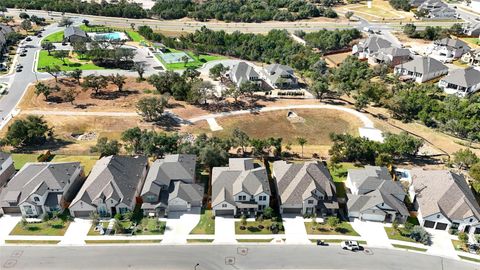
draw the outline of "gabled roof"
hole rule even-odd
[[[409,50],[404,48],[390,47],[386,48],[382,48],[377,52],[386,55],[390,55],[394,57],[403,56],[408,56],[411,54]]]
[[[116,156],[104,157],[97,161],[86,181],[71,204],[72,205],[81,200],[90,203],[100,197],[102,200],[111,198],[129,205],[134,203],[138,185],[143,179],[143,172],[147,165],[147,158],[144,156],[129,157],[131,156]]]
[[[442,77],[442,81],[464,87],[468,87],[476,85],[480,83],[480,71],[477,70],[471,67],[464,69],[457,69],[450,71],[448,75],[443,78]]]
[[[239,62],[239,63],[233,66],[231,71],[230,73],[232,77],[233,80],[239,85],[240,85],[245,82],[250,81],[248,80],[252,77],[259,77],[259,74],[255,71],[253,67],[245,62]]]
[[[273,65],[268,65],[265,69],[266,76],[271,80],[274,84],[282,80],[290,82],[294,82],[294,70],[290,67],[285,65],[277,64],[271,64]]]
[[[444,38],[442,39],[436,40],[435,39],[434,44],[438,46],[444,46],[453,49],[462,49],[469,50],[470,48],[467,44],[467,43],[463,41],[458,39]]]
[[[180,154],[168,155],[163,159],[157,159],[150,168],[146,178],[144,186],[141,193],[143,195],[149,192],[156,194],[159,194],[161,187],[169,187],[171,181],[178,180],[188,183],[193,183],[195,179],[196,155]]]
[[[269,195],[271,194],[267,176],[266,169],[262,167],[254,168],[253,163],[253,159],[247,158],[236,159],[232,157],[229,161],[229,167],[214,167],[212,171],[212,207],[223,202],[227,202],[233,205],[236,205],[233,195],[244,192],[252,196],[258,195],[263,192]]]
[[[16,198],[17,200],[17,204],[24,202],[33,194],[37,194],[42,197],[46,192],[53,191],[62,192],[68,189],[75,179],[74,178],[74,174],[80,167],[80,162],[67,162],[57,163],[49,162],[47,163],[27,163],[7,184],[0,195],[0,203],[4,204],[5,200],[12,201]]]
[[[68,26],[64,31],[64,38],[67,38],[74,35],[84,37],[88,37],[87,33],[78,27],[74,26]]]
[[[442,72],[448,71],[448,67],[439,61],[433,58],[429,57],[417,57],[412,60],[408,62],[395,66],[395,68],[402,68],[413,72],[417,72],[422,74],[426,74],[443,71]]]
[[[177,198],[179,198],[190,203],[196,201],[200,201],[203,199],[204,189],[201,185],[195,184],[187,184],[179,181],[175,181],[172,185],[172,190],[170,191],[168,199],[171,200]]]
[[[0,171],[6,168],[3,168],[3,164],[8,160],[11,159],[11,154],[3,152],[0,152]]]
[[[370,53],[373,53],[378,51],[383,48],[387,48],[392,46],[391,42],[385,39],[379,37],[375,35],[371,35],[358,46],[364,49],[368,49]]]
[[[445,170],[432,170],[414,169],[411,171],[412,179],[412,184],[414,187],[418,204],[423,217],[427,217],[436,214],[441,213],[450,220],[462,220],[467,218],[474,217],[480,221],[480,208],[464,177],[458,174]]]
[[[273,170],[275,175],[279,194],[280,195],[281,203],[296,204],[301,204],[308,198],[312,196],[312,192],[316,190],[329,197],[333,197],[336,193],[336,189],[331,176],[327,168],[321,163],[317,161],[311,161],[303,163],[288,163],[285,161],[275,161],[273,164]]]

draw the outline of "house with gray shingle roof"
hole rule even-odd
[[[376,64],[385,64],[392,67],[406,62],[410,60],[411,58],[411,53],[408,49],[393,47],[389,47],[387,48],[383,48],[379,50],[375,53],[373,53],[369,59],[369,62],[372,62]]]
[[[74,26],[68,26],[64,31],[64,42],[68,42],[73,43],[79,41],[87,41],[89,38],[87,33],[78,27]]]
[[[473,49],[469,51],[462,55],[461,60],[461,61],[470,65],[471,66],[480,66],[480,49]]]
[[[335,214],[338,209],[338,204],[336,196],[336,189],[329,171],[323,164],[317,161],[312,161],[301,163],[289,163],[285,161],[275,161],[273,164],[273,174],[276,184],[281,213],[308,214],[317,213],[322,216],[329,214]]]
[[[256,214],[269,206],[271,193],[266,170],[264,167],[256,167],[252,158],[230,158],[228,167],[214,167],[212,171],[212,200],[211,205],[215,215],[244,215],[248,216]]]
[[[477,39],[480,35],[480,23],[470,23],[465,25],[464,24],[463,32],[465,35],[473,37],[477,37]]]
[[[432,55],[441,60],[451,60],[460,58],[463,54],[471,50],[467,43],[459,39],[444,38],[442,39],[436,40],[433,42]]]
[[[7,42],[7,35],[12,32],[13,32],[13,29],[9,26],[4,24],[0,24],[0,51],[5,51],[7,48],[6,44]]]
[[[417,217],[421,226],[428,228],[433,228],[441,230],[455,229],[469,233],[480,234],[480,208],[471,190],[463,176],[446,170],[426,170],[419,168],[411,170],[412,179],[412,183],[409,189],[409,195],[414,204],[417,209]]]
[[[60,211],[67,208],[69,204],[74,198],[82,185],[84,180],[83,170],[79,162],[70,162],[60,163],[49,162],[45,163],[27,163],[22,168],[7,184],[2,190],[0,194],[0,205],[4,214],[13,213],[11,214],[20,213],[26,217],[38,217],[46,213],[50,213],[54,211]]]
[[[116,155],[104,157],[97,161],[82,187],[73,201],[70,206],[70,213],[76,217],[88,217],[92,212],[96,212],[101,216],[113,216],[117,213],[123,214],[129,211],[133,211],[136,204],[139,198],[140,192],[144,182],[148,166],[148,162],[146,156],[123,156]]]
[[[277,64],[272,64],[265,67],[264,72],[265,80],[272,88],[276,88],[285,89],[294,88],[298,87],[298,80],[294,74],[294,70],[290,67],[285,65]]]
[[[229,72],[228,75],[231,81],[236,84],[237,87],[239,87],[244,83],[249,81],[254,83],[260,85],[261,83],[260,75],[255,71],[254,67],[247,63],[242,61],[232,67]]]
[[[418,83],[421,83],[432,80],[447,74],[449,68],[439,61],[433,58],[429,57],[415,57],[414,59],[408,62],[398,65],[394,67],[394,74],[401,77],[408,79],[412,79]]]
[[[196,155],[177,154],[175,155],[168,155],[163,159],[157,159],[150,168],[146,178],[144,186],[141,193],[143,203],[141,207],[145,214],[162,216],[167,214],[171,211],[190,211],[192,207],[201,207],[204,193],[204,189],[201,185],[195,184],[195,177]]]
[[[451,8],[440,0],[426,0],[417,7],[418,12],[419,11],[425,11],[427,15],[426,14],[426,18],[433,19],[452,19],[456,18],[456,11],[452,8]]]
[[[359,169],[352,169],[348,170],[348,175],[345,184],[351,193],[347,195],[348,199],[347,203],[348,215],[350,219],[356,218],[363,220],[385,222],[392,222],[396,220],[403,223],[409,215],[409,213],[404,203],[406,193],[399,182],[394,182],[387,168],[375,166],[366,166],[365,168]]]
[[[451,94],[458,95],[456,96],[464,97],[475,92],[480,89],[480,72],[472,67],[464,69],[457,69],[450,71],[448,75],[444,77],[439,81],[438,86],[443,89],[446,93]]]
[[[14,164],[12,157],[9,153],[1,152],[0,153],[0,191],[3,186],[12,178],[15,173],[15,169]]]
[[[352,54],[356,56],[360,59],[367,59],[373,54],[377,52],[381,49],[385,49],[393,46],[391,42],[376,35],[371,35],[365,40],[360,42],[352,47]]]

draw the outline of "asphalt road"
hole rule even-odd
[[[55,246],[49,247],[0,247],[0,269],[25,269],[29,270],[44,269],[52,270],[59,269],[113,269],[117,270],[126,269],[163,269],[174,270],[193,269],[198,262],[197,270],[244,269],[353,269],[378,270],[413,269],[432,270],[467,270],[480,269],[480,266],[458,261],[416,253],[402,251],[382,249],[371,249],[369,253],[342,251],[339,246],[320,247],[314,246],[270,245],[228,246],[212,245],[166,246],[155,245],[145,246],[104,246],[70,247]]]

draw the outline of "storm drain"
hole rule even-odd
[[[226,257],[225,260],[225,264],[228,265],[234,265],[235,263],[235,257]]]

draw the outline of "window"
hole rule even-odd
[[[264,211],[263,210],[265,207],[265,205],[258,205],[258,210]]]
[[[33,198],[35,202],[39,202],[41,200],[39,198],[35,196],[34,198]]]
[[[30,206],[28,205],[23,207],[24,209],[25,214],[28,215],[33,215],[33,208]]]
[[[149,195],[146,197],[146,201],[149,202],[155,202],[156,198],[154,195]]]
[[[227,204],[222,204],[222,208],[226,208],[227,206]]]
[[[469,222],[473,222],[473,218],[470,218]]]
[[[124,214],[129,210],[125,207],[120,207],[119,210],[120,214]]]
[[[261,195],[263,196],[259,196],[259,201],[266,201],[267,200],[267,196]]]
[[[313,204],[314,202],[314,200],[308,200],[307,203],[309,204]]]
[[[240,201],[245,201],[246,200],[246,196],[244,195],[240,195],[239,198]]]
[[[438,213],[437,218],[440,218],[440,215]]]

